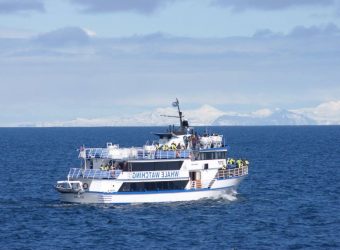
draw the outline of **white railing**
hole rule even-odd
[[[86,148],[85,151],[86,158],[107,158],[109,152],[107,148]],[[81,157],[82,150],[79,155]]]
[[[220,169],[217,173],[215,178],[218,179],[226,179],[231,178],[244,176],[248,174],[248,166],[243,166],[232,169],[226,169],[224,170]]]
[[[68,174],[68,179],[77,179],[81,178],[88,179],[115,179],[121,174],[122,170],[113,170],[105,171],[98,169],[87,169],[75,168],[71,168]]]
[[[87,148],[82,150],[81,150],[79,154],[79,158],[84,158],[88,159],[95,158],[108,159],[131,160],[154,159],[167,159],[186,158],[190,158],[192,150],[148,150],[141,148],[133,148],[131,153],[127,153],[124,148],[120,148],[121,152],[115,152],[113,153],[106,148]]]

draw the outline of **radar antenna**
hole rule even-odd
[[[160,116],[166,117],[170,117],[179,118],[180,120],[180,127],[182,131],[184,129],[183,122],[183,117],[184,117],[180,109],[180,107],[179,102],[177,97],[176,100],[176,101],[172,103],[172,104],[173,107],[177,107],[178,111],[178,116],[162,115]]]

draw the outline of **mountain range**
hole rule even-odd
[[[340,101],[332,102],[323,103],[313,108],[290,110],[282,109],[278,108],[274,109],[261,109],[254,112],[247,113],[225,112],[209,105],[204,105],[197,109],[189,110],[183,110],[184,118],[190,122],[190,125],[197,126],[254,126],[277,125],[340,125]],[[31,123],[25,123],[19,124],[16,126],[33,127],[84,127],[107,126],[165,126],[171,124],[178,124],[178,119],[166,116],[177,116],[176,109],[168,107],[166,108],[158,108],[150,112],[144,112],[137,114],[128,116],[128,115],[117,117],[118,116],[95,118],[91,119],[85,118],[78,118],[67,121],[58,121]]]
[[[304,115],[292,112],[287,110],[281,109],[277,109],[272,112],[267,116],[255,116],[250,114],[242,115],[223,115],[217,118],[212,124],[218,126],[234,125],[241,126],[250,126],[273,125],[317,125],[317,121],[314,120]]]

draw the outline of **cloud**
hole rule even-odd
[[[340,124],[340,100],[335,100],[333,101],[325,102],[320,104],[315,107],[311,108],[300,109],[296,110],[296,112],[305,114],[306,115],[318,121],[319,124],[327,124],[325,125],[332,124]]]
[[[73,3],[82,6],[84,11],[88,13],[98,13],[121,12],[136,12],[144,14],[149,14],[154,12],[158,9],[164,6],[169,3],[175,2],[177,0],[116,0],[112,1],[102,0],[69,0]]]
[[[81,56],[87,56],[104,59],[127,60],[157,60],[174,62],[178,60],[194,60],[192,66],[204,61],[207,68],[217,67],[245,67],[249,66],[254,67],[264,65],[281,67],[285,66],[290,67],[292,61],[300,61],[306,64],[327,60],[333,64],[337,62],[340,55],[340,49],[339,45],[340,31],[339,27],[331,23],[325,25],[308,27],[298,26],[287,34],[275,33],[270,30],[260,30],[250,37],[201,38],[176,37],[160,33],[117,38],[106,38],[97,36],[95,32],[85,28],[75,27],[65,27],[38,35],[30,39],[0,39],[0,55],[18,57],[21,53],[24,57],[37,55],[46,57],[55,55],[59,56],[68,51],[72,56],[72,60],[77,59],[76,55]],[[216,62],[207,64],[213,60]],[[63,47],[63,51],[58,49]]]
[[[236,11],[243,11],[248,9],[271,10],[279,10],[293,7],[306,6],[326,6],[333,5],[335,1],[333,0],[213,0],[212,3],[219,6],[224,7],[231,8]]]
[[[328,23],[330,24],[319,26],[312,26],[308,27],[300,26],[295,27],[289,34],[288,36],[291,37],[301,38],[320,37],[338,36],[340,35],[340,31],[339,27],[332,23]]]
[[[253,38],[266,39],[285,39],[289,38],[298,39],[324,38],[335,37],[339,37],[340,35],[340,28],[336,25],[333,23],[327,23],[329,24],[325,24],[316,26],[317,25],[307,27],[303,26],[297,26],[293,28],[290,32],[286,34],[273,32],[269,29],[265,29],[259,30],[254,33]]]
[[[332,100],[338,100],[340,95],[339,80],[340,51],[338,27],[331,24],[322,26],[299,28],[286,34],[277,34],[269,30],[250,37],[194,38],[176,37],[159,33],[119,38],[92,36],[81,27],[68,27],[45,33],[33,38],[0,38],[0,70],[2,90],[0,94],[0,109],[5,110],[0,116],[1,122],[9,121],[70,120],[76,117],[104,117],[121,113],[126,114],[153,109],[162,105],[176,96],[191,108],[207,103],[223,110],[252,111],[259,109],[279,107],[289,109]],[[262,110],[253,113],[258,116],[265,116],[269,114],[269,110]],[[100,98],[94,98],[95,91],[100,91]],[[214,114],[213,110],[206,108],[208,114]],[[54,110],[52,119],[50,110]],[[78,105],[85,102],[89,105]],[[304,29],[311,30],[304,33]]]
[[[180,62],[194,69],[198,67],[205,67],[205,70],[212,69],[218,70],[226,67],[231,70],[238,68],[276,67],[283,70],[291,67],[292,62],[307,65],[317,64],[332,65],[339,63],[340,53],[339,41],[340,35],[340,28],[333,23],[324,25],[307,27],[299,26],[287,34],[275,33],[270,30],[260,30],[250,37],[199,38],[176,37],[161,33],[115,38],[108,38],[97,36],[95,32],[82,27],[65,27],[38,35],[31,38],[0,38],[0,54],[4,59],[11,57],[18,58],[22,57],[26,58],[43,57],[51,60],[56,56],[58,60],[65,56],[64,60],[83,60],[84,56],[90,59],[107,60],[132,60],[136,62],[146,60],[156,60],[164,62]]]
[[[83,45],[88,44],[90,38],[94,33],[84,29],[77,27],[67,27],[59,29],[50,32],[44,33],[39,35],[33,39],[33,42],[49,47],[61,47],[66,46]]]
[[[45,8],[43,2],[39,0],[0,0],[0,14],[9,14],[21,12],[33,11],[44,12]]]

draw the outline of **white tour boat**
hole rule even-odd
[[[176,129],[172,125],[166,133],[154,133],[160,139],[151,145],[145,145],[141,147],[121,148],[118,144],[107,143],[106,148],[93,148],[81,147],[79,155],[82,165],[78,168],[71,168],[67,176],[67,180],[57,182],[55,188],[60,194],[60,201],[80,203],[130,203],[167,202],[198,200],[204,198],[217,198],[228,192],[233,192],[244,177],[248,175],[248,160],[236,160],[227,157],[227,148],[223,141],[223,135],[215,134],[208,134],[198,135],[183,117],[177,98],[173,105],[178,108],[178,117],[181,125]]]

